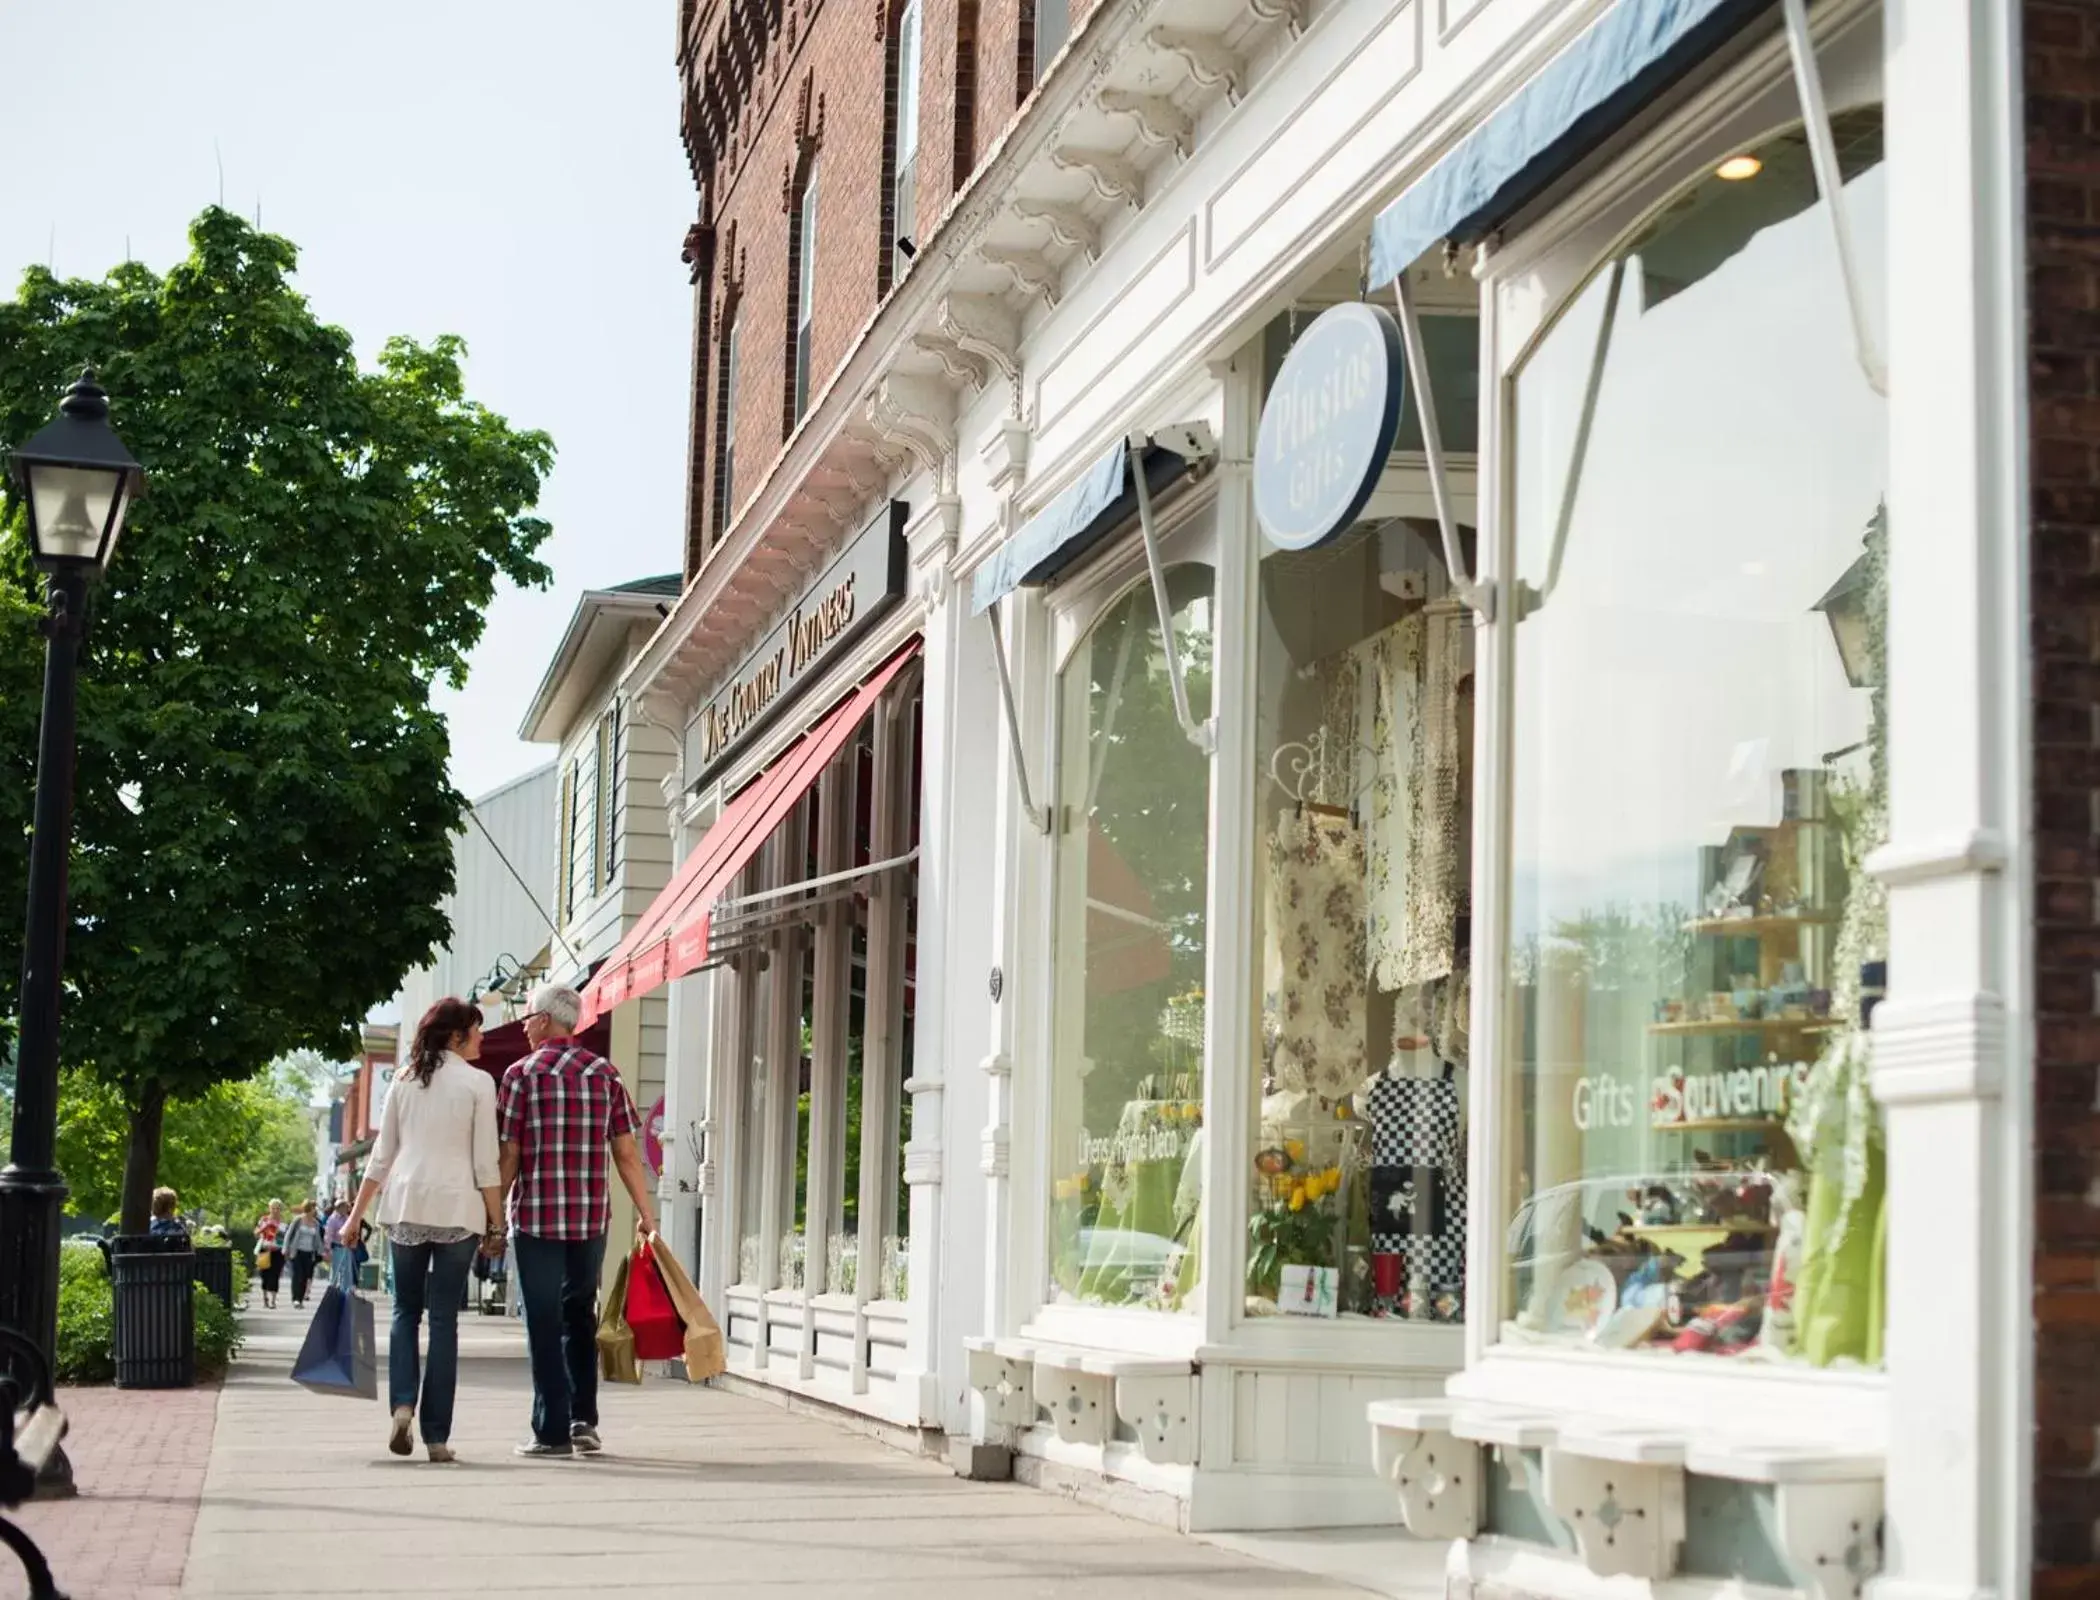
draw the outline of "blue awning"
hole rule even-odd
[[[1484,236],[1565,175],[1598,145],[1713,52],[1774,0],[1621,0],[1379,216],[1372,228],[1369,285],[1383,289],[1440,240],[1467,243]]]
[[[972,614],[980,616],[1017,587],[1047,583],[1076,562],[1138,512],[1135,488],[1131,480],[1129,439],[1121,436],[1081,477],[1059,494],[974,573]],[[1153,496],[1162,493],[1208,453],[1204,441],[1185,425],[1172,431],[1183,450],[1148,441],[1143,452],[1147,485]]]

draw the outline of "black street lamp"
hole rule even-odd
[[[10,477],[14,495],[24,504],[33,560],[46,577],[47,613],[41,625],[47,652],[30,856],[13,1121],[8,1165],[0,1171],[0,1323],[28,1337],[49,1365],[55,1354],[60,1209],[68,1191],[55,1165],[60,1007],[76,750],[76,684],[89,584],[105,570],[131,502],[143,488],[143,471],[108,425],[108,401],[89,370],[66,392],[57,418],[11,454]],[[70,1491],[70,1471],[59,1454],[55,1490]]]

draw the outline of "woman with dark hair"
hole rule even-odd
[[[481,1012],[463,1000],[448,998],[429,1008],[417,1028],[406,1063],[396,1074],[385,1102],[374,1153],[343,1229],[345,1241],[358,1239],[368,1207],[388,1235],[395,1294],[389,1356],[390,1450],[408,1456],[420,1398],[421,1433],[432,1462],[455,1460],[449,1441],[457,1377],[458,1316],[477,1247],[500,1253],[504,1235],[494,1083],[471,1064],[481,1052]],[[429,1321],[429,1363],[419,1382],[419,1332],[426,1313]]]

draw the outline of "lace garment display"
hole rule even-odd
[[[1367,1067],[1363,1019],[1367,1002],[1363,842],[1350,818],[1313,809],[1281,812],[1267,846],[1267,919],[1277,1007],[1278,1041],[1273,1064],[1277,1082],[1290,1089],[1307,1089],[1329,1100],[1341,1099],[1366,1077]]]
[[[1363,691],[1359,716],[1360,742],[1372,767],[1366,787],[1366,937],[1370,980],[1384,993],[1450,977],[1458,968],[1458,924],[1466,905],[1470,866],[1465,737],[1459,702],[1472,669],[1471,615],[1459,601],[1439,601],[1366,641],[1353,652],[1362,663]]]

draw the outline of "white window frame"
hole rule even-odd
[[[819,164],[812,158],[798,201],[795,219],[797,234],[797,274],[795,316],[795,356],[792,380],[794,387],[794,416],[797,423],[807,414],[813,386],[813,332],[820,183]]]
[[[1053,1156],[1044,1138],[1052,1124],[1059,991],[1046,983],[1016,1025],[1016,1044],[1042,1070],[1016,1074],[1013,1150],[1028,1157],[1016,1161],[1009,1287],[1026,1337],[1138,1354],[1185,1357],[1203,1347],[1212,1328],[1210,1170],[1206,1170],[1204,1283],[1186,1312],[1055,1304],[1047,1294],[1049,1267],[1048,1198]],[[1019,628],[1022,640],[1040,641],[1040,696],[1031,708],[1035,749],[1049,752],[1040,804],[1056,806],[1061,790],[1059,717],[1061,676],[1086,636],[1118,603],[1148,593],[1149,576],[1144,542],[1134,516],[1109,549],[1035,602],[1045,626]],[[1156,512],[1161,562],[1166,569],[1197,563],[1214,569],[1213,616],[1222,620],[1230,605],[1220,527],[1221,501],[1216,476],[1183,492]],[[1046,835],[1027,828],[1018,839],[1036,885],[1016,971],[1049,972],[1057,949],[1057,829]],[[1215,865],[1220,837],[1220,762],[1212,756],[1208,823]],[[1207,1028],[1204,1063],[1207,1129],[1218,1067],[1212,1029]],[[1218,958],[1214,947],[1208,950],[1206,989],[1214,993]],[[1207,896],[1207,946],[1215,941],[1215,894]],[[1158,626],[1147,603],[1139,621],[1148,632]],[[1206,1162],[1215,1141],[1205,1136]]]
[[[898,18],[894,58],[896,106],[892,160],[892,247],[916,242],[916,177],[920,139],[920,81],[923,71],[923,0],[907,0]],[[895,271],[901,273],[909,260],[899,248]]]
[[[1476,1060],[1489,1068],[1473,1072],[1468,1191],[1474,1198],[1468,1249],[1466,1369],[1449,1383],[1450,1392],[1467,1398],[1671,1426],[1697,1416],[1724,1433],[1730,1419],[1744,1419],[1750,1432],[1878,1447],[1888,1436],[1887,1380],[1884,1372],[1827,1371],[1502,1342],[1509,1287],[1505,1245],[1513,1198],[1502,1133],[1519,1108],[1511,1075],[1513,1020],[1507,994],[1512,849],[1515,610],[1502,603],[1478,625],[1474,898],[1475,999],[1471,1035]],[[1476,270],[1482,293],[1482,406],[1478,580],[1498,596],[1508,596],[1516,579],[1510,412],[1515,371],[1619,242],[1664,200],[1728,155],[1802,119],[1784,39],[1775,31],[1704,93],[1662,123],[1539,221],[1485,256]],[[1881,100],[1881,31],[1870,0],[1820,15],[1824,84],[1833,109]]]

